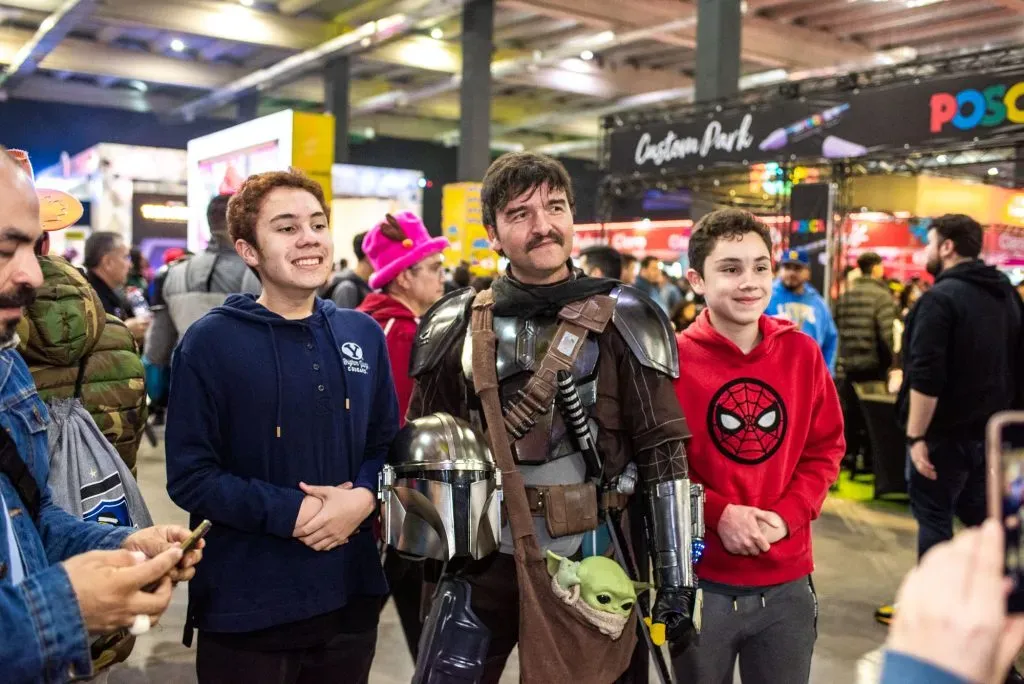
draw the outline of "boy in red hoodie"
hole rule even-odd
[[[367,296],[357,309],[373,318],[383,328],[398,401],[400,426],[404,426],[414,382],[409,375],[410,359],[420,317],[444,294],[444,267],[442,253],[449,243],[444,237],[432,238],[420,218],[411,212],[403,212],[395,215],[386,215],[385,220],[369,231],[363,241],[362,249],[375,270],[368,283],[375,291]],[[388,552],[384,564],[384,570],[410,652],[415,661],[421,631],[420,610],[422,583],[422,564],[401,558],[397,553]]]
[[[787,322],[764,315],[772,292],[771,238],[767,227],[748,212],[729,209],[714,212],[701,219],[690,240],[688,280],[696,292],[706,298],[707,309],[678,339],[681,373],[676,383],[677,394],[693,434],[688,446],[691,479],[705,486],[706,551],[697,569],[703,594],[703,622],[700,640],[673,659],[678,681],[711,684],[731,683],[737,657],[744,684],[798,684],[808,681],[816,630],[817,603],[812,584],[811,521],[816,518],[844,455],[843,420],[831,374],[814,340]]]

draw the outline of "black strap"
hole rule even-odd
[[[14,441],[5,429],[0,428],[0,472],[9,478],[33,521],[38,521],[41,505],[41,497],[40,490],[36,481],[24,460],[20,457]]]
[[[77,399],[80,399],[82,395],[82,389],[86,374],[86,369],[90,356],[86,355],[79,363],[79,368],[75,383],[73,397]]]

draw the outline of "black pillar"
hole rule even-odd
[[[495,0],[470,0],[463,9],[462,54],[462,78],[460,92],[460,142],[457,159],[457,176],[459,181],[481,181],[490,161],[490,119],[492,86],[490,69],[493,49],[493,35]]]
[[[341,56],[327,63],[324,72],[325,102],[325,111],[335,116],[335,150],[334,159],[335,163],[346,163],[349,159],[349,146],[348,142],[349,126],[349,107],[350,61],[349,56]]]
[[[696,73],[695,96],[696,101],[716,100],[734,95],[739,88],[742,14],[740,0],[699,0],[698,9]]]
[[[257,118],[260,101],[260,95],[259,91],[254,89],[247,92],[238,99],[238,117],[240,121],[245,122]]]

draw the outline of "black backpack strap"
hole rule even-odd
[[[33,521],[38,521],[41,505],[41,494],[37,483],[28,466],[18,453],[14,440],[5,429],[0,428],[0,471],[10,479]]]

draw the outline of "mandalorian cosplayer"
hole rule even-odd
[[[480,203],[493,247],[510,260],[508,272],[492,284],[497,380],[513,455],[524,482],[540,548],[568,558],[579,558],[585,537],[629,508],[634,550],[643,536],[653,561],[656,596],[650,617],[665,628],[668,641],[679,646],[691,640],[699,623],[693,557],[693,530],[702,524],[701,491],[689,483],[684,441],[689,434],[671,382],[678,374],[678,352],[670,324],[662,310],[643,294],[614,280],[587,277],[571,266],[573,189],[565,169],[554,159],[531,153],[513,153],[494,161],[484,180]],[[519,636],[517,574],[507,522],[498,540],[481,531],[500,524],[490,502],[493,485],[477,485],[478,496],[448,497],[443,507],[457,519],[467,510],[470,524],[448,521],[451,538],[446,545],[427,532],[418,541],[412,527],[392,532],[390,542],[412,553],[446,560],[459,555],[468,559],[459,572],[471,590],[471,612],[490,631],[479,681],[496,683]],[[424,457],[415,445],[440,442],[454,434],[451,421],[430,414],[448,414],[482,432],[485,428],[480,400],[474,390],[470,318],[475,293],[468,288],[443,298],[422,317],[412,357],[411,374],[416,383],[408,418],[414,421],[393,449],[391,464],[410,473]],[[530,379],[540,372],[552,345],[569,361],[558,376],[558,391],[539,392]],[[455,606],[470,593],[458,588],[444,597]],[[429,619],[420,650],[431,639]],[[445,681],[444,677],[426,677],[422,681]],[[634,484],[639,501],[631,505]],[[447,453],[455,443],[435,452]],[[456,483],[456,475],[440,478]]]

